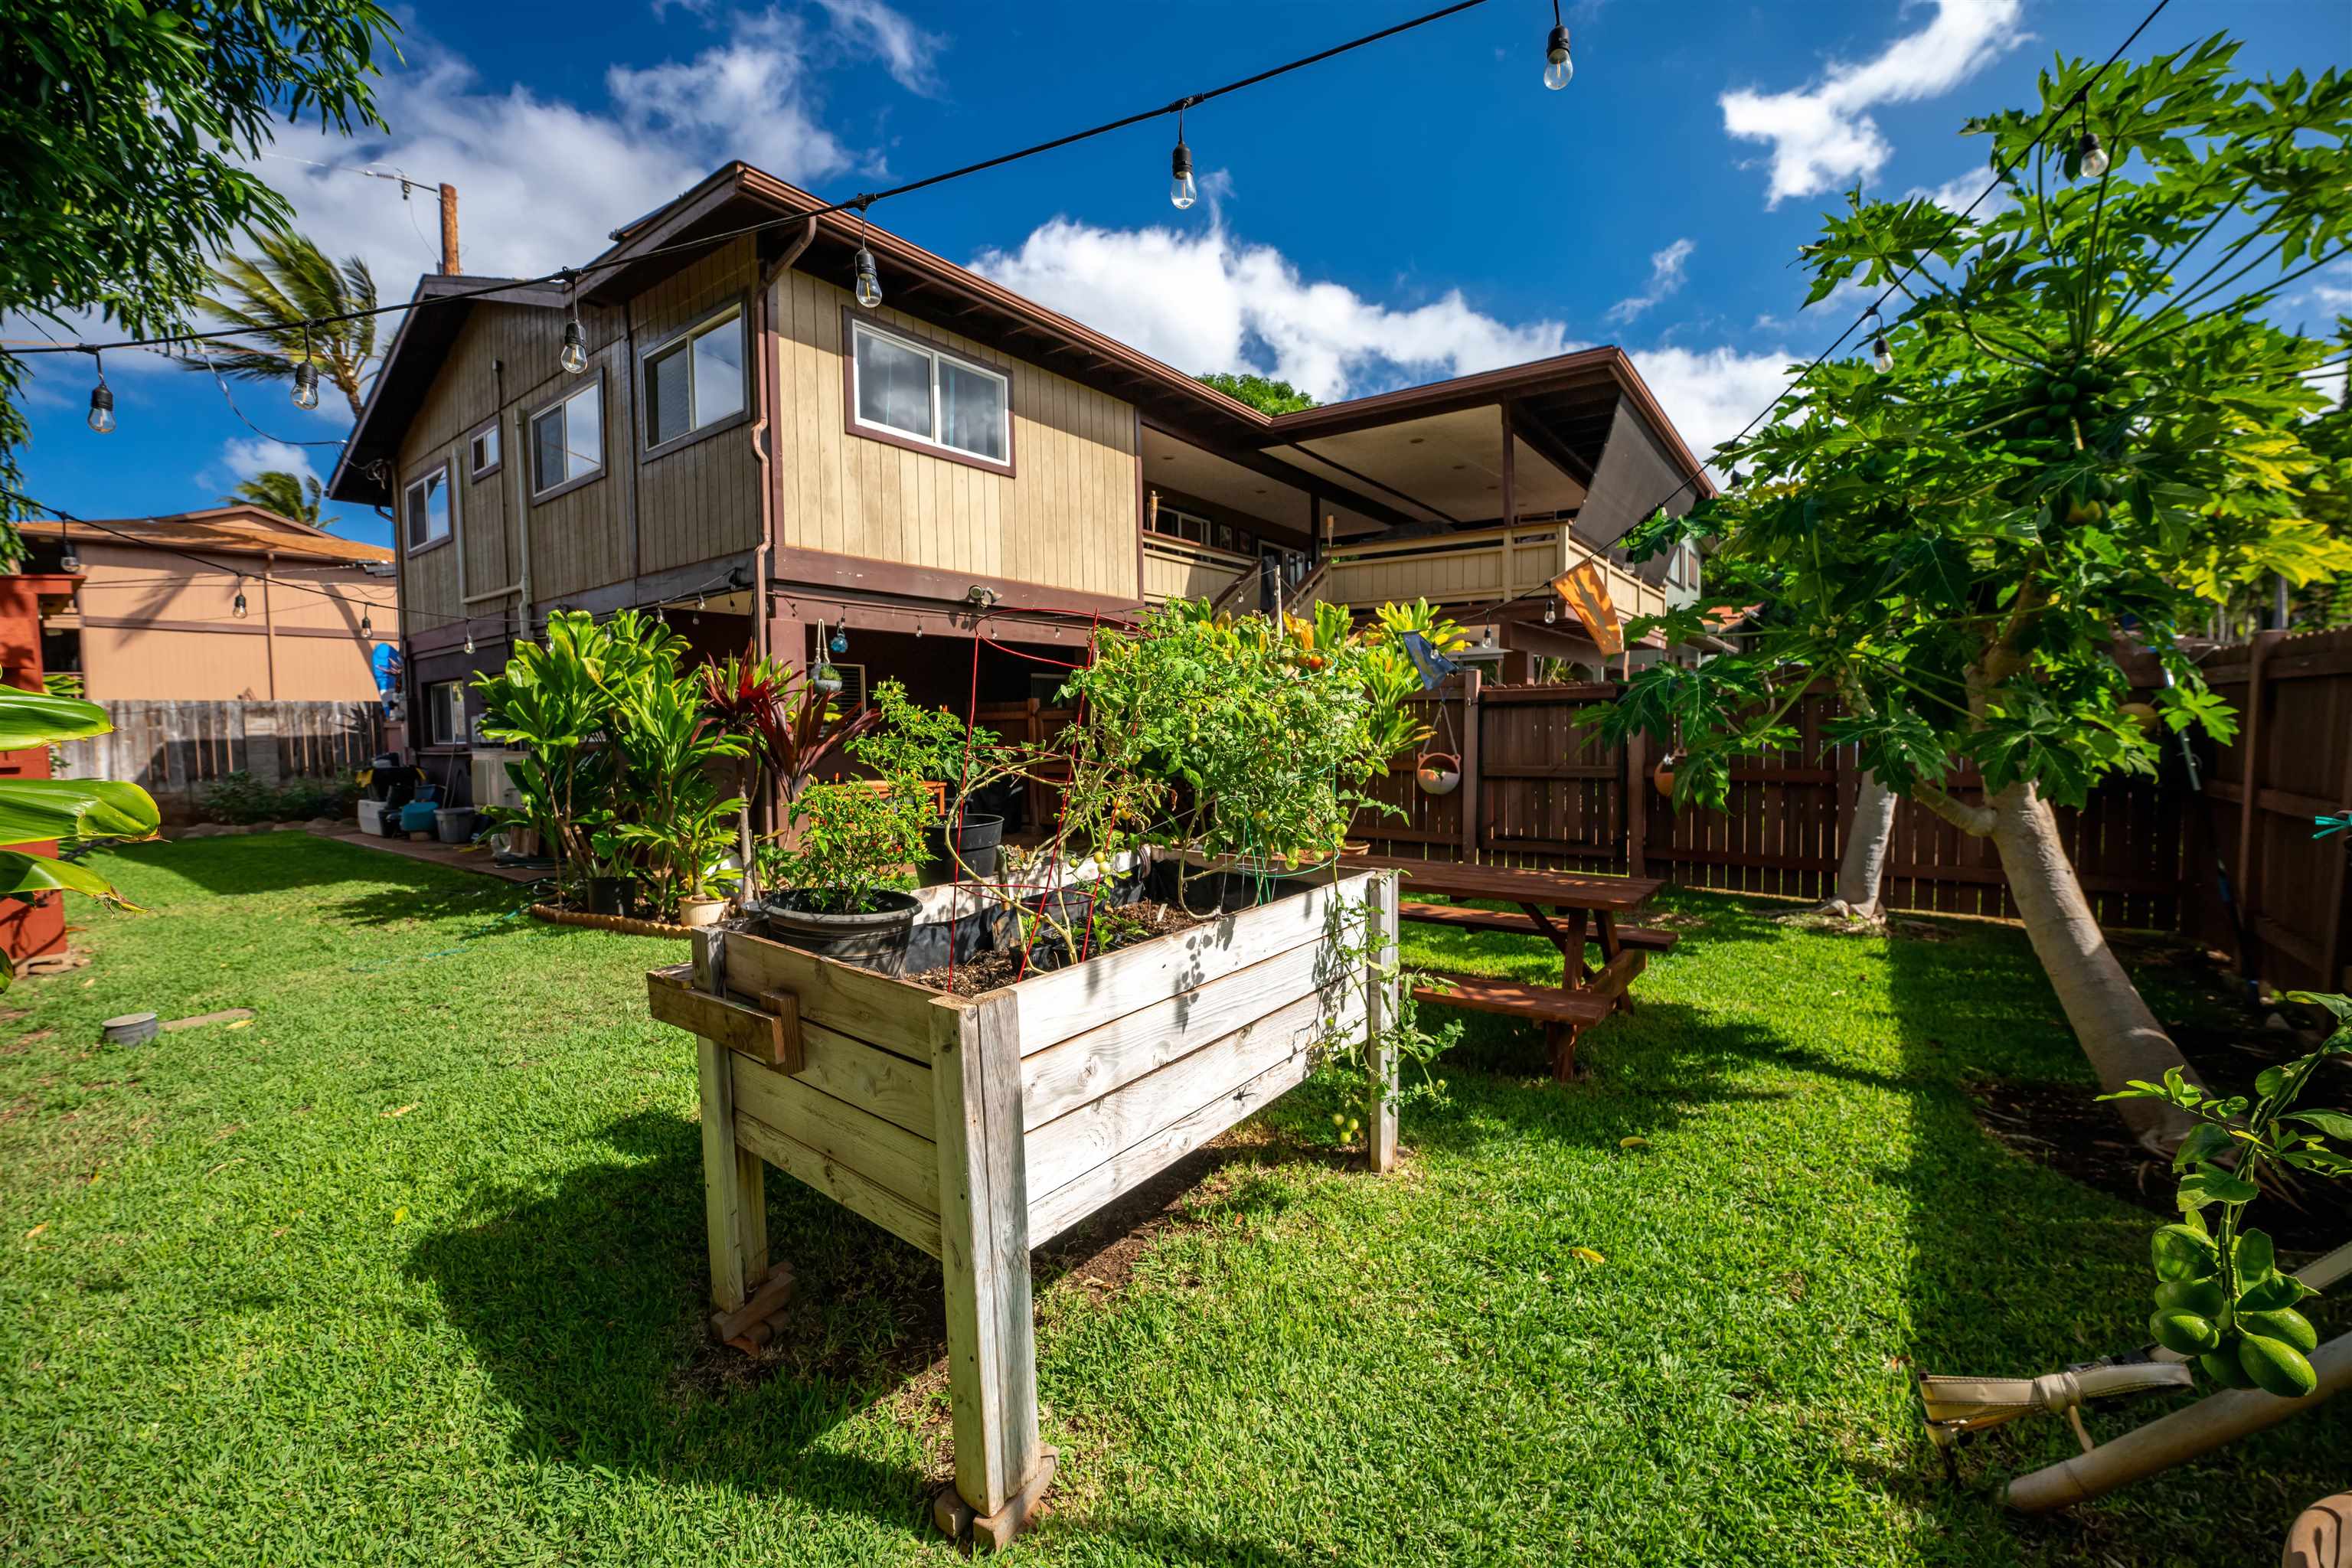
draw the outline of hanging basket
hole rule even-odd
[[[844,683],[842,676],[835,667],[829,662],[820,666],[811,679],[811,686],[823,696],[829,697],[838,694],[843,688]]]
[[[1417,785],[1423,793],[1434,796],[1449,795],[1457,789],[1461,781],[1460,760],[1456,755],[1440,753],[1424,753],[1417,763],[1414,775]]]
[[[1660,761],[1654,771],[1653,778],[1654,785],[1660,795],[1671,800],[1673,794],[1677,757],[1672,753]]]

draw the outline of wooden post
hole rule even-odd
[[[1628,736],[1622,749],[1624,766],[1622,787],[1624,791],[1622,814],[1625,847],[1626,875],[1636,878],[1646,877],[1647,796],[1650,791],[1645,734],[1637,731]]]
[[[2261,747],[2264,738],[2264,669],[2273,647],[2287,634],[2273,631],[2256,633],[2249,655],[2248,684],[2241,737],[2242,759],[2237,860],[2233,871],[2243,945],[2253,951],[2238,953],[2242,973],[2258,973],[2249,967],[2259,962],[2258,910],[2257,889],[2262,879],[2256,861],[2262,779]]]
[[[1479,762],[1481,721],[1479,709],[1480,672],[1473,667],[1462,670],[1464,716],[1461,764],[1462,772],[1461,798],[1463,859],[1465,864],[1480,863],[1479,832],[1483,785]]]
[[[1375,955],[1366,971],[1369,1063],[1378,1082],[1378,1092],[1370,1108],[1367,1133],[1367,1165],[1376,1174],[1392,1171],[1397,1161],[1399,1064],[1394,1053],[1380,1046],[1381,1033],[1393,1023],[1401,989],[1396,977],[1400,921],[1400,879],[1396,872],[1389,872],[1373,878],[1369,896],[1371,907],[1367,934],[1374,938]]]
[[[698,1073],[712,1302],[719,1312],[730,1312],[743,1304],[751,1289],[768,1271],[763,1163],[736,1142],[731,1051],[713,1039],[697,1035]],[[725,993],[721,934],[699,930],[694,934],[694,982],[697,989],[719,994]]]
[[[1514,530],[1516,520],[1515,441],[1513,432],[1511,405],[1506,402],[1498,405],[1501,438],[1500,487],[1503,532],[1501,542],[1501,598],[1507,604],[1514,596]]]
[[[932,1054],[942,1272],[945,1283],[955,1464],[952,1495],[942,1491],[934,1508],[934,1521],[953,1536],[968,1526],[975,1542],[1000,1547],[1008,1542],[1052,1479],[1055,1455],[1041,1447],[1038,1435],[1017,998],[1006,991],[963,1007],[939,1006]]]
[[[441,270],[446,275],[456,275],[460,272],[457,189],[452,184],[443,183],[438,185],[440,216]]]

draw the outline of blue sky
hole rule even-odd
[[[877,206],[875,220],[1189,370],[1255,369],[1286,376],[1329,400],[1611,342],[1629,350],[1695,447],[1727,437],[1853,315],[1843,300],[1805,313],[1794,250],[1856,179],[1876,193],[1979,190],[1987,176],[1980,145],[1957,133],[1968,115],[2025,101],[2053,51],[2105,58],[2153,0],[1806,0],[1780,4],[1581,0],[1568,5],[1577,76],[1557,94],[1539,84],[1549,7],[1537,0],[1492,0],[1480,9],[1195,110],[1186,130],[1207,195],[1187,213],[1168,205],[1165,121]],[[346,142],[290,127],[261,168],[332,253],[365,256],[387,298],[403,298],[435,255],[430,200],[403,204],[398,185],[294,161],[369,163],[458,185],[468,273],[534,273],[594,255],[605,233],[737,155],[836,199],[1165,101],[1430,7],[1425,0],[1027,5],[811,0],[764,7],[580,0],[562,5],[416,5],[381,97],[392,133]],[[121,429],[103,438],[86,430],[87,362],[52,357],[36,384],[26,469],[33,494],[84,517],[139,515],[210,505],[243,473],[306,461],[324,477],[350,416],[331,390],[315,414],[294,409],[281,387],[235,384],[239,419],[212,380],[132,353],[110,356]],[[2226,28],[2246,41],[2241,66],[2254,74],[2352,62],[2352,0],[2175,0],[2133,52],[2142,58]],[[2352,304],[2352,263],[2286,303],[2317,328]],[[338,531],[388,543],[374,513],[341,508]]]

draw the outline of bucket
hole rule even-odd
[[[1004,821],[1002,816],[967,812],[954,836],[954,847],[963,864],[961,870],[949,849],[950,825],[940,821],[923,830],[923,854],[916,868],[919,885],[928,887],[958,880],[963,874],[983,881],[996,875]]]
[[[155,1037],[160,1030],[158,1015],[152,1011],[123,1015],[106,1020],[101,1024],[101,1037],[104,1043],[117,1045],[137,1045]]]
[[[807,894],[796,890],[760,903],[755,907],[766,934],[774,941],[814,954],[893,976],[902,974],[913,925],[920,906],[911,895],[895,890],[878,890],[870,896],[878,909],[856,913],[831,913],[800,907]]]
[[[436,813],[436,823],[438,840],[445,844],[459,845],[470,842],[473,837],[477,810],[470,806],[439,808]]]
[[[680,900],[677,923],[689,928],[703,928],[716,925],[724,914],[727,900],[718,898],[688,898]]]

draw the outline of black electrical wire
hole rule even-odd
[[[1231,94],[1482,5],[1487,0],[1459,0],[1454,4],[1171,102],[966,165],[844,200],[690,240],[653,247],[628,257],[558,268],[533,278],[509,280],[418,300],[304,320],[296,326],[324,327],[431,305],[457,303],[523,287],[576,280],[580,277],[675,253],[703,251],[733,239],[803,224],[815,217],[853,210],[862,214],[875,202],[914,193],[1118,131]],[[77,342],[51,347],[29,346],[0,352],[24,355],[163,345],[226,339],[251,329],[226,329],[213,332],[177,333],[101,343]]]

